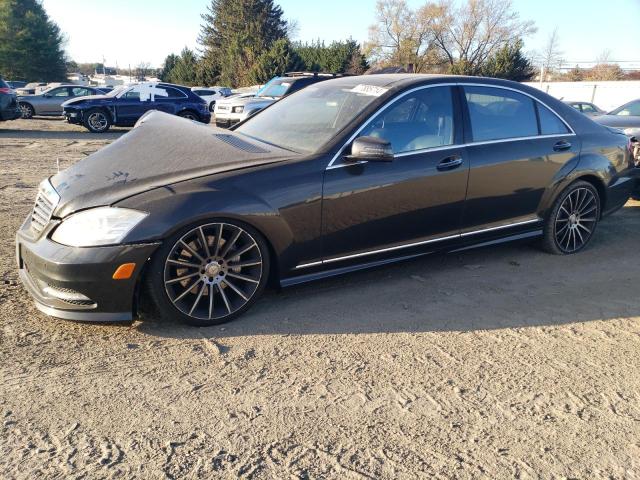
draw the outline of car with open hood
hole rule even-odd
[[[601,217],[623,207],[635,186],[637,171],[631,159],[628,138],[603,126],[543,92],[511,81],[484,78],[409,74],[347,77],[320,82],[287,97],[231,130],[215,129],[160,112],[147,113],[129,133],[65,170],[42,181],[33,210],[17,233],[17,261],[21,279],[41,311],[60,318],[102,321],[130,320],[147,308],[169,318],[203,326],[232,320],[253,305],[268,283],[282,287],[437,252],[456,251],[513,240],[539,240],[546,251],[560,255],[577,253],[589,245]]]
[[[273,78],[254,94],[250,95],[239,95],[217,101],[214,107],[215,122],[218,127],[228,128],[250,117],[275,102],[310,85],[335,77],[335,74],[326,74],[314,72],[289,72],[283,76]]]
[[[69,123],[84,125],[92,133],[102,133],[108,131],[112,125],[126,127],[132,126],[146,113],[150,111],[159,111],[196,121],[209,124],[211,117],[207,102],[191,91],[189,87],[164,83],[150,82],[145,82],[124,87],[117,88],[106,94],[72,99],[63,103],[63,113]]]

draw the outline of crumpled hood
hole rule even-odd
[[[58,217],[63,217],[75,211],[97,206],[109,205],[133,195],[172,183],[206,175],[282,161],[300,155],[290,151],[264,144],[230,131],[196,123],[176,116],[154,111],[143,117],[135,128],[114,142],[52,177],[51,182],[61,199],[54,213]]]
[[[106,95],[92,95],[88,96],[85,96],[75,97],[72,99],[66,101],[61,104],[63,107],[79,103],[86,100],[98,100],[107,99],[112,98]]]

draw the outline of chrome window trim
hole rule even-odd
[[[502,229],[540,222],[542,220],[537,216],[534,218],[497,226],[493,227],[484,228],[472,231],[421,241],[415,242],[384,248],[371,250],[349,255],[329,258],[325,260],[321,260],[297,265],[294,269],[295,270],[351,259],[371,255],[398,250],[411,247],[425,245],[441,241],[449,240]]]
[[[383,112],[397,101],[406,96],[417,91],[429,88],[441,87],[466,86],[473,86],[493,88],[508,90],[524,95],[539,103],[545,107],[558,117],[565,126],[569,129],[570,133],[560,134],[550,134],[490,140],[449,145],[406,152],[402,152],[394,155],[394,158],[433,151],[444,150],[455,148],[462,148],[470,146],[501,143],[552,137],[557,137],[576,136],[575,132],[569,123],[563,118],[552,108],[544,102],[529,93],[507,86],[478,83],[459,82],[451,83],[450,82],[436,84],[424,85],[408,90],[390,101],[380,109],[372,114],[370,118],[348,139],[332,158],[325,170],[347,167],[351,165],[369,163],[365,161],[335,165],[333,164],[343,152],[348,145],[356,138],[360,132],[370,124],[377,115]]]

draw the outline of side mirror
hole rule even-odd
[[[389,141],[377,137],[363,136],[355,139],[351,146],[351,154],[345,157],[347,160],[356,161],[372,161],[389,162],[393,160],[394,156],[391,144]]]

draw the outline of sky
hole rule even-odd
[[[51,19],[58,23],[67,38],[66,49],[69,57],[78,62],[101,62],[104,56],[107,66],[132,67],[144,62],[158,68],[169,53],[179,53],[183,47],[197,48],[197,39],[201,21],[200,14],[206,11],[209,0],[106,0],[100,2],[84,0],[41,0]],[[512,0],[514,8],[523,20],[533,20],[538,29],[537,33],[525,39],[525,51],[541,51],[550,34],[557,27],[563,58],[569,63],[594,61],[604,50],[610,50],[610,60],[640,62],[638,27],[640,16],[640,0]],[[283,9],[285,18],[295,20],[299,26],[296,40],[307,41],[321,39],[328,41],[352,38],[362,43],[367,39],[369,25],[374,22],[376,0],[325,0],[318,2],[295,0],[275,0]],[[407,0],[414,7],[423,4],[425,0]]]

